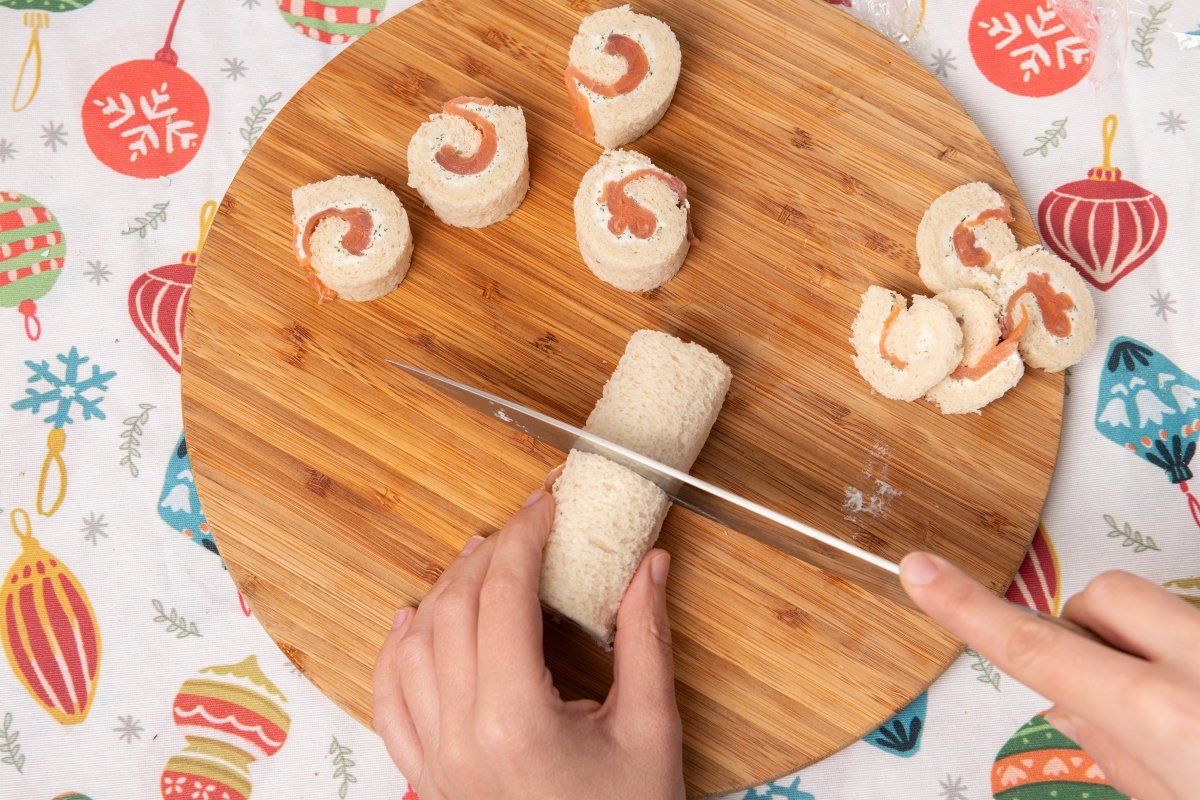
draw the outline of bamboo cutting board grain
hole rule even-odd
[[[594,2],[424,0],[337,57],[280,112],[233,181],[209,237],[191,297],[183,375],[186,431],[199,490],[226,564],[258,617],[292,660],[337,703],[369,724],[372,662],[397,606],[418,601],[469,536],[498,528],[563,455],[434,395],[383,362],[389,356],[480,386],[580,425],[584,421],[631,333],[657,328],[704,344],[732,366],[734,387],[694,472],[895,560],[917,546],[945,554],[997,590],[1008,585],[1034,529],[1052,472],[1061,421],[1062,379],[1032,370],[1016,390],[978,416],[942,417],[927,403],[898,403],[871,394],[852,366],[848,334],[860,294],[872,283],[918,293],[914,233],[927,203],[959,183],[986,179],[1010,199],[1021,244],[1036,242],[1028,213],[1001,162],[965,113],[927,73],[893,45],[827,3],[762,0],[644,0],[637,9],[666,19],[681,40],[685,66],[674,103],[663,122],[633,146],[688,184],[699,240],[677,278],[649,295],[626,294],[596,280],[579,260],[570,199],[600,149],[574,133],[561,78],[570,38]],[[960,645],[923,618],[676,508],[660,540],[675,556],[670,598],[689,792],[702,796],[764,781],[823,757],[872,730],[921,691],[957,655]],[[523,106],[528,120],[533,185],[523,205],[508,221],[479,231],[442,226],[406,186],[405,147],[415,127],[446,99],[465,93]],[[398,192],[410,214],[417,249],[407,281],[382,301],[317,306],[291,255],[290,189],[345,172],[374,175]],[[565,697],[602,697],[612,660],[568,625],[549,622],[547,660]]]

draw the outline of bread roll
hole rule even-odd
[[[681,68],[681,54],[678,41],[669,27],[656,18],[632,12],[628,4],[594,13],[584,18],[571,45],[564,77],[579,132],[607,149],[616,148],[643,135],[661,119],[672,101]]]
[[[1073,267],[1040,245],[1036,245],[1009,255],[999,264],[1001,275],[999,291],[1002,300],[1003,324],[1006,331],[1015,329],[1022,324],[1022,315],[1028,313],[1027,326],[1019,340],[1019,349],[1026,363],[1030,366],[1055,373],[1073,365],[1083,358],[1094,342],[1096,334],[1096,320],[1092,297],[1086,285]]]
[[[961,287],[978,289],[998,302],[998,261],[1018,248],[1008,223],[1013,220],[1008,201],[986,183],[977,182],[957,187],[936,199],[927,210],[919,224],[917,236],[917,252],[920,264],[919,277],[932,292],[942,292]]]
[[[462,227],[484,227],[505,219],[519,207],[529,189],[529,163],[525,118],[521,108],[497,105],[489,98],[460,97],[445,102],[442,113],[435,114],[417,129],[410,141],[407,152],[410,187],[416,189],[424,201],[444,224]]]
[[[934,299],[948,307],[959,322],[963,332],[963,358],[955,370],[926,394],[926,399],[937,404],[943,414],[975,413],[1005,393],[1019,382],[1024,373],[1024,363],[1017,349],[1021,331],[1011,332],[1008,338],[1000,342],[1001,328],[998,316],[1000,307],[983,293],[973,289],[961,288],[938,294]]]
[[[859,313],[853,323],[851,342],[856,349],[855,365],[860,373],[874,389],[888,398],[909,401],[918,399],[949,375],[962,359],[963,332],[951,311],[944,305],[928,297],[914,296],[911,309],[901,294],[872,285],[863,295]]]
[[[663,284],[676,274],[687,255],[692,239],[686,186],[678,179],[656,167],[648,157],[631,151],[618,150],[603,154],[595,165],[585,173],[574,201],[577,238],[584,261],[596,276],[618,288],[628,291],[649,291]]]
[[[654,484],[622,466],[595,454],[573,451],[553,488],[556,501],[555,517],[544,555],[540,591],[544,604],[578,624],[606,647],[611,642],[619,603],[640,562],[656,540],[670,501]],[[632,337],[585,428],[609,440],[681,470],[689,469],[707,438],[732,380],[730,370],[719,358],[702,347],[659,332],[641,330]]]
[[[413,241],[406,211],[394,193],[373,178],[358,176],[341,176],[293,189],[294,246],[297,258],[321,303],[336,298],[355,301],[373,300],[390,292],[403,280],[411,262]]]

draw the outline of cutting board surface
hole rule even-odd
[[[932,77],[897,48],[849,16],[817,0],[643,0],[636,9],[667,20],[681,41],[684,66],[674,104],[660,124],[632,146],[687,183],[699,240],[676,279],[646,295],[621,292],[592,277],[576,250],[571,200],[600,149],[575,133],[561,78],[571,36],[595,2],[427,0],[388,22],[330,63],[281,110],[234,179],[208,238],[191,296],[182,375],[186,434],[203,504],[230,572],[266,629],[313,682],[354,716],[370,723],[372,663],[397,606],[417,602],[470,535],[497,530],[563,454],[447,402],[383,363],[389,356],[478,386],[581,425],[634,330],[651,327],[702,343],[733,368],[733,389],[693,472],[894,560],[915,547],[944,553],[999,592],[1011,579],[1034,530],[1052,472],[1061,422],[1062,378],[1031,370],[1017,389],[979,415],[944,417],[928,404],[894,402],[872,394],[853,367],[848,335],[861,293],[872,283],[920,293],[913,239],[922,212],[937,195],[965,181],[988,180],[1012,201],[1021,245],[1037,241],[1029,217],[1005,168],[972,121]],[[669,591],[689,793],[703,796],[765,781],[827,755],[872,730],[923,690],[959,652],[959,645],[928,620],[676,508],[659,540],[675,556]],[[480,94],[523,107],[529,124],[532,190],[510,220],[479,231],[441,225],[406,185],[405,147],[415,128],[447,98]],[[398,192],[410,215],[417,246],[408,278],[379,302],[317,304],[291,253],[291,189],[347,172],[373,175]],[[547,660],[565,697],[604,696],[612,660],[570,625],[550,621],[546,633]]]

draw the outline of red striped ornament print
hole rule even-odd
[[[1030,547],[1005,595],[1009,601],[1049,614],[1057,615],[1060,607],[1060,569],[1056,552],[1043,524],[1039,524]]]
[[[10,666],[31,696],[57,721],[63,724],[76,724],[86,719],[95,695],[101,646],[99,632],[90,603],[77,578],[55,557],[44,549],[31,534],[28,514],[17,508],[11,516],[14,531],[22,541],[22,551],[5,578],[0,600],[3,617],[3,644]]]

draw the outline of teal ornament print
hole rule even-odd
[[[913,757],[919,750],[926,715],[928,692],[926,691],[913,700],[909,705],[902,709],[873,732],[865,737],[865,741],[883,751],[905,758]]]
[[[788,784],[784,778],[764,786],[749,790],[740,800],[816,800],[813,794],[799,789],[800,777],[795,775]]]
[[[201,508],[190,464],[185,437],[182,433],[169,460],[162,490],[158,504],[159,515],[168,525],[219,557],[218,549]]]
[[[1194,521],[1200,527],[1200,503],[1188,485],[1194,474],[1191,465],[1200,435],[1200,382],[1151,347],[1129,337],[1119,337],[1111,343],[1099,384],[1095,425],[1101,434],[1133,455],[1160,469],[1171,483],[1177,485],[1185,496]]]

